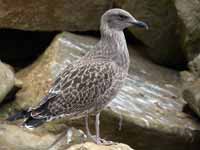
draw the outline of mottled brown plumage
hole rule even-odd
[[[115,63],[109,61],[95,60],[89,59],[91,60],[82,60],[78,62],[74,63],[66,68],[63,73],[59,75],[52,88],[49,92],[49,94],[45,100],[38,107],[31,109],[32,113],[31,112],[32,117],[37,118],[37,117],[41,118],[42,117],[47,119],[47,121],[61,117],[68,117],[69,119],[73,119],[82,117],[89,113],[96,114],[108,103],[108,98],[111,99],[117,94],[112,90],[115,89],[120,88],[123,77],[123,71],[117,67]],[[112,91],[112,93],[109,92]]]
[[[123,31],[123,29],[133,25],[147,28],[146,24],[142,22],[137,20],[127,12],[121,9],[110,9],[102,16],[100,29],[101,33],[101,39],[85,56],[78,60],[67,66],[64,70],[57,78],[49,92],[43,99],[39,105],[33,108],[30,108],[26,113],[22,113],[27,119],[24,123],[25,126],[29,128],[38,126],[46,121],[50,121],[61,117],[65,117],[69,119],[73,119],[82,117],[86,117],[86,124],[87,134],[91,136],[88,126],[88,115],[92,114],[96,116],[96,139],[93,139],[98,143],[100,143],[99,134],[99,115],[101,110],[115,97],[117,93],[120,89],[124,80],[128,73],[129,63],[129,55],[126,42]]]

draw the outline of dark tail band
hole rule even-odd
[[[30,117],[31,112],[26,111],[28,110],[24,110],[19,112],[18,112],[13,115],[10,116],[6,119],[9,121],[15,121],[21,119],[27,118]]]
[[[34,128],[39,126],[43,124],[46,120],[45,118],[37,119],[38,118],[33,118],[31,115],[31,111],[24,110],[19,112],[18,112],[13,115],[12,115],[6,119],[9,121],[15,121],[20,119],[24,119],[27,118],[23,124],[24,127],[29,128]]]
[[[29,117],[23,124],[24,127],[29,128],[35,128],[43,124],[43,123],[47,120],[43,118],[39,119],[36,119],[32,117]]]

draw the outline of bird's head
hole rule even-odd
[[[111,9],[105,12],[102,17],[101,20],[101,26],[107,25],[106,26],[112,29],[115,29],[121,31],[126,28],[130,26],[135,26],[147,29],[149,28],[147,24],[141,21],[136,20],[130,13],[126,11],[121,9],[115,8],[116,9]]]

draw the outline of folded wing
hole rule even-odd
[[[90,63],[84,62],[86,63],[82,63],[71,65],[65,69],[63,73],[59,75],[48,95],[44,99],[39,106],[33,109],[31,115],[34,118],[45,118],[49,120],[55,119],[64,116],[74,117],[84,113],[85,112],[92,111],[95,107],[97,103],[98,97],[104,94],[112,85],[116,77],[117,73],[116,67],[114,63],[110,62],[94,62]]]

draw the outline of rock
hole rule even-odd
[[[36,129],[31,130],[21,127],[18,126],[20,125],[12,125],[2,121],[0,123],[0,149],[3,150],[42,150],[46,149],[51,150],[68,150],[76,149],[79,147],[84,147],[88,149],[89,150],[93,148],[96,150],[100,149],[104,150],[113,150],[117,149],[122,150],[132,150],[128,145],[116,143],[116,145],[104,146],[100,146],[89,142],[85,143],[87,139],[81,130],[78,130],[74,128],[70,128],[66,131],[68,132],[64,132],[61,134],[55,134],[47,132],[46,133],[45,125],[44,127],[40,127]],[[85,144],[80,144],[80,143],[84,143]]]
[[[180,75],[182,86],[183,89],[194,82],[196,79],[196,78],[191,72],[187,71],[182,71],[181,70]]]
[[[4,123],[1,122],[0,127],[0,149],[3,150],[9,150],[13,149],[14,150],[29,150],[27,149],[34,150],[39,150],[47,148],[50,145],[56,140],[56,137],[50,134],[42,133],[33,133],[21,127],[19,127],[15,125],[11,125]]]
[[[150,26],[150,31],[141,31],[140,29],[132,28],[130,30],[134,35],[146,45],[148,46],[147,51],[148,55],[157,63],[169,66],[176,68],[180,68],[186,64],[186,55],[188,60],[192,60],[199,52],[200,27],[199,22],[200,18],[199,5],[199,0],[177,0],[173,1],[169,0],[160,0],[159,2],[150,0],[115,0],[111,1],[103,0],[98,0],[94,1],[90,0],[81,1],[81,0],[76,1],[68,0],[52,0],[50,5],[48,0],[40,0],[36,2],[32,0],[28,2],[24,0],[20,0],[16,2],[11,2],[11,0],[4,1],[0,0],[0,28],[11,28],[35,31],[53,31],[57,30],[76,31],[96,31],[99,29],[100,17],[106,10],[116,6],[128,10],[138,19],[146,21]],[[28,56],[32,53],[24,53]]]
[[[200,117],[200,96],[199,92],[200,88],[200,55],[199,55],[193,59],[193,60],[188,63],[188,66],[190,71],[183,71],[181,74],[182,79],[183,90],[182,94],[184,99],[188,104],[191,109]]]
[[[65,150],[71,146],[75,144],[79,144],[85,141],[87,137],[83,137],[83,132],[74,128],[69,128],[67,133],[66,131],[61,134],[55,134],[47,132],[45,128],[45,126],[30,130],[22,127],[21,128],[19,124],[17,125],[12,125],[2,121],[0,123],[0,149],[3,150],[31,150],[41,150],[45,149],[52,150]]]
[[[188,63],[188,66],[190,71],[185,71],[181,72],[182,82],[183,87],[183,91],[182,94],[184,99],[188,104],[188,105],[194,113],[195,112],[200,118],[200,96],[199,92],[200,88],[200,55],[199,55],[193,59],[193,60]]]
[[[40,0],[36,2],[32,0],[28,2],[24,0],[20,0],[16,2],[11,2],[11,0],[4,1],[0,0],[0,28],[10,28],[35,31],[55,31],[59,30],[72,31],[96,31],[99,29],[100,17],[106,10],[116,6],[130,11],[135,17],[148,23],[150,27],[150,31],[144,31],[134,28],[129,28],[135,37],[142,41],[144,44],[148,46],[147,51],[148,55],[157,63],[169,66],[176,68],[180,68],[186,64],[185,55],[189,56],[190,55],[196,54],[198,48],[199,30],[198,22],[199,18],[199,9],[198,0],[194,1],[180,0],[173,1],[169,0],[160,0],[159,2],[150,0],[98,0],[94,1],[90,0],[81,1],[81,0],[76,1],[70,0],[52,0],[50,5],[48,0]],[[19,56],[23,58],[23,59],[29,57],[33,53],[24,51],[24,56]],[[9,59],[14,59],[9,55],[8,55]],[[37,50],[33,49],[32,52]]]
[[[195,114],[199,116],[200,118],[200,96],[199,92],[200,88],[200,55],[199,55],[193,59],[193,60],[188,63],[189,71],[182,71],[180,74],[180,76],[182,80],[182,89],[183,87],[182,94],[183,98],[187,103],[190,109],[187,110],[191,112],[189,113],[195,112],[192,114],[196,115]]]
[[[181,24],[182,25],[178,27],[181,29],[181,45],[184,52],[187,57],[188,61],[192,60],[195,57],[199,54],[200,50],[200,41],[199,43],[200,37],[200,0],[175,0],[175,5],[177,12],[178,17],[180,20]]]
[[[197,80],[191,84],[186,87],[183,91],[183,96],[184,100],[186,100],[192,110],[200,117],[200,92],[199,94],[200,88],[200,79]]]
[[[130,28],[130,31],[140,40],[146,45],[149,47],[146,51],[149,56],[156,62],[163,65],[174,67],[179,67],[185,63],[185,58],[183,54],[183,51],[180,46],[180,35],[176,28],[178,21],[176,10],[174,6],[174,2],[170,0],[162,0],[158,1],[146,0],[115,0],[115,5],[116,5],[126,10],[127,10],[135,16],[138,20],[142,20],[148,23],[150,27],[151,28],[147,31],[143,31],[140,29],[134,28]]]
[[[175,150],[179,149],[184,150],[193,150],[200,146],[200,134],[198,134],[200,129],[200,124],[192,117],[182,111],[184,106],[186,103],[181,97],[181,87],[179,79],[178,72],[158,66],[144,58],[136,51],[142,49],[142,47],[136,48],[129,46],[131,61],[129,76],[126,81],[124,86],[118,95],[103,112],[101,118],[102,129],[101,132],[102,136],[109,140],[126,143],[136,149],[158,150],[162,147],[163,150]],[[92,44],[96,43],[96,39],[88,37],[75,35],[70,33],[62,33],[57,36],[49,47],[45,52],[34,64],[18,73],[17,76],[23,83],[23,89],[17,93],[17,98],[13,105],[15,109],[21,109],[36,105],[41,99],[58,73],[62,70],[65,65],[78,58],[85,53],[85,49],[89,48]],[[70,122],[63,119],[62,121],[49,123],[47,129],[51,132],[58,132],[58,130],[53,128],[66,123],[69,125],[84,129],[83,121],[78,120],[74,122]],[[93,125],[93,119],[90,125]],[[59,132],[63,131],[59,128]]]
[[[82,149],[87,150],[117,150],[115,149],[120,150],[134,150],[128,146],[124,144],[119,144],[107,146],[99,145],[97,145],[93,143],[85,143],[83,144],[75,145],[67,149],[68,150],[78,150]]]
[[[15,82],[15,77],[13,72],[9,66],[8,68],[8,65],[3,64],[0,60],[0,103],[2,102],[5,97],[11,90],[14,86]]]
[[[188,66],[191,72],[196,78],[200,77],[200,54],[188,63]]]
[[[61,30],[76,31],[80,31],[97,30],[98,28],[100,17],[105,11],[111,7],[113,1],[103,0],[94,0],[96,1],[88,0],[83,0],[85,1],[79,0],[74,1],[72,0],[52,0],[50,4],[48,0],[40,0],[36,2],[33,0],[28,1],[24,0],[13,1],[11,0],[3,1],[5,0],[0,0],[0,28],[12,28],[26,30],[35,30],[50,31]]]

